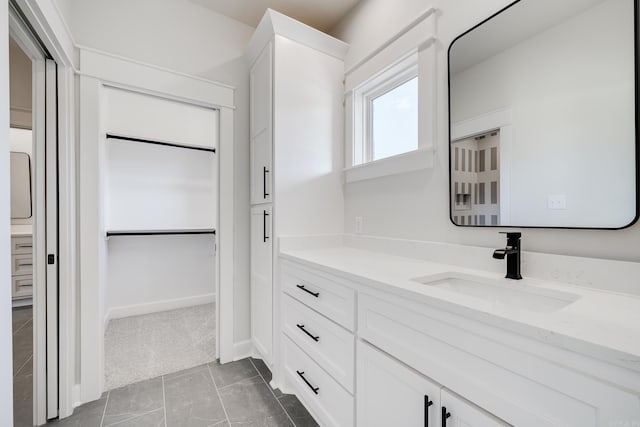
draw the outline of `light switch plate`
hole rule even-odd
[[[548,208],[552,210],[563,210],[567,209],[566,200],[566,195],[549,195],[548,198]]]
[[[359,216],[357,217],[355,217],[355,233],[358,234],[362,234],[363,232],[363,217]]]

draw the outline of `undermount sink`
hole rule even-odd
[[[444,274],[412,279],[414,281],[424,284],[497,304],[536,312],[549,313],[557,311],[571,304],[579,299],[580,295],[522,284],[518,281],[498,280],[457,273],[446,273]]]

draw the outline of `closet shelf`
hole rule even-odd
[[[216,233],[215,229],[169,229],[165,230],[113,230],[105,232],[107,238],[115,236],[138,236],[161,235],[215,235]]]
[[[210,152],[215,153],[217,149],[206,147],[183,144],[180,144],[172,142],[154,140],[146,139],[139,138],[107,133],[106,136],[107,139],[114,139],[133,142],[144,143],[178,148]]]

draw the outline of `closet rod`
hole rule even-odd
[[[153,140],[131,137],[107,133],[106,136],[107,139],[115,139],[127,141],[145,143],[179,148],[210,152],[215,153],[217,149],[213,148],[203,147],[181,144],[176,143]]]
[[[137,236],[160,235],[215,235],[216,233],[215,229],[177,229],[175,230],[127,230],[107,231],[106,234],[107,237],[118,236]]]

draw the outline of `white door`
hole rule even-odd
[[[251,320],[252,340],[255,347],[266,363],[271,364],[272,346],[272,239],[272,211],[270,206],[259,206],[251,209]]]
[[[251,186],[251,204],[272,202],[272,179],[273,173],[272,162],[272,45],[269,42],[250,70],[250,128]]]
[[[57,93],[57,71],[55,62],[51,60],[46,60],[46,129],[45,138],[46,210],[46,250],[47,254],[46,265],[46,334],[47,404],[47,419],[58,417],[58,263],[58,169]]]
[[[504,427],[510,425],[462,398],[458,396],[446,389],[442,389],[441,396],[441,414],[445,419],[442,423],[442,427]]]
[[[440,386],[436,384],[377,349],[359,340],[357,350],[358,354],[357,363],[357,391],[356,395],[357,415],[357,423],[359,427],[386,427],[390,426],[405,427],[440,427]]]

